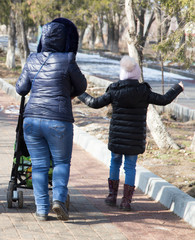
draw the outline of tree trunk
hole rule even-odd
[[[119,51],[118,41],[115,39],[112,41],[112,45],[111,52],[116,53],[120,52]]]
[[[157,31],[158,44],[159,43],[163,41],[163,40],[167,38],[168,33],[170,26],[171,19],[166,15],[162,13],[162,11],[160,3],[157,1],[155,2],[156,6],[156,16],[158,24]],[[157,54],[159,60],[161,65],[161,70],[162,76],[161,80],[162,84],[162,94],[164,94],[164,60],[163,55],[161,51],[160,50]],[[164,107],[163,110],[164,112]]]
[[[12,8],[10,11],[10,18],[8,30],[8,43],[6,59],[6,64],[7,68],[12,69],[10,68],[15,68],[15,44],[16,32],[14,16],[14,12]]]
[[[162,42],[162,15],[160,3],[157,0],[155,3],[155,7],[157,23],[157,39],[158,43]],[[161,68],[161,82],[162,90],[162,94],[164,94],[164,64],[163,57],[160,51],[157,52],[157,58],[159,62],[160,60]],[[163,108],[163,113],[164,111],[164,106]]]
[[[174,142],[167,132],[165,128],[159,115],[153,105],[149,105],[147,115],[147,125],[152,135],[154,140],[159,148],[162,149],[162,148],[167,149],[171,148],[175,149],[179,149],[179,146],[176,144]]]
[[[119,29],[118,29],[113,25],[115,24],[112,24],[112,28],[110,30],[110,37],[109,46],[109,50],[114,53],[118,53],[119,51]]]
[[[140,66],[142,66],[142,61],[141,57],[139,54],[140,50],[139,49],[137,33],[137,25],[135,20],[134,9],[133,1],[131,0],[125,0],[125,9],[128,22],[129,29],[128,40],[128,51],[130,56],[134,57],[137,62],[138,62]],[[142,72],[141,81],[143,81],[143,72],[142,67],[141,68]]]
[[[107,44],[107,48],[112,52],[117,53],[119,52],[119,33],[120,19],[120,15],[115,16],[115,19],[111,14],[107,16],[108,30],[107,36],[108,36]]]
[[[152,105],[151,104],[148,108],[147,117],[147,125],[155,141],[159,148],[163,148],[167,149],[172,148],[178,149],[179,148],[170,137],[165,129],[165,128],[158,113]],[[125,8],[129,26],[129,36],[128,43],[129,55],[133,57],[140,63],[141,59],[139,55],[141,51],[139,48],[138,43],[139,45],[138,39],[136,26],[134,10],[135,10],[133,4],[133,0],[125,0]],[[142,70],[142,61],[140,65],[141,67]],[[140,38],[143,36],[139,36]],[[142,80],[143,82],[143,77]]]
[[[114,36],[114,29],[113,22],[110,22],[109,20],[108,25],[108,36],[107,47],[111,52],[112,50]]]
[[[99,24],[100,37],[102,42],[103,48],[104,49],[106,49],[106,46],[104,38],[103,30],[104,24],[103,15],[101,14],[99,18],[98,24]]]
[[[161,56],[160,60],[161,58],[161,79],[162,91],[163,96],[164,94],[164,62]]]
[[[21,63],[22,68],[23,68],[27,58],[30,53],[30,52],[29,48],[26,34],[23,20],[19,17],[16,27],[17,31],[17,46],[19,50],[20,57]]]
[[[17,0],[17,3],[19,3],[19,6],[16,12],[16,28],[17,46],[19,50],[19,52],[21,63],[22,68],[23,68],[27,58],[30,53],[30,52],[27,39],[25,26],[24,23],[22,15],[22,12],[20,8],[21,4],[21,0]]]
[[[113,37],[112,48],[112,52],[117,53],[119,52],[119,25],[115,25],[114,23],[114,37],[113,35],[114,39]]]
[[[81,29],[81,31],[79,39],[79,44],[78,49],[82,49],[83,40],[85,32],[85,29]]]
[[[91,38],[89,43],[89,47],[90,49],[94,49],[95,45],[96,36],[94,23],[93,25],[92,23],[91,32]]]

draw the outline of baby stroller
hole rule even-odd
[[[8,208],[12,208],[12,203],[14,202],[18,202],[18,206],[19,208],[23,208],[23,191],[17,191],[17,188],[23,188],[32,189],[32,169],[30,156],[25,143],[23,133],[23,115],[24,111],[25,97],[23,96],[22,95],[21,100],[19,114],[18,121],[16,129],[16,139],[14,149],[14,153],[13,164],[11,174],[11,179],[10,179],[7,191],[7,204]],[[53,186],[52,185],[52,163],[51,161],[49,172],[49,185]]]

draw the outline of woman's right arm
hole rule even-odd
[[[97,108],[101,108],[110,104],[111,102],[111,96],[109,92],[107,92],[101,96],[96,98],[92,97],[92,96],[85,92],[86,93],[84,93],[77,98],[80,100],[88,106],[92,108],[99,109]]]
[[[24,96],[28,94],[30,91],[31,87],[31,83],[29,77],[27,65],[26,63],[21,74],[16,83],[16,92],[20,95]]]

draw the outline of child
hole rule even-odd
[[[149,104],[166,105],[172,102],[184,89],[182,82],[176,84],[164,95],[152,92],[149,83],[138,83],[141,75],[141,69],[134,59],[128,56],[124,56],[120,62],[120,81],[110,84],[106,91],[102,96],[95,98],[86,93],[86,92],[79,96],[80,100],[90,107],[95,108],[100,108],[112,103],[112,117],[110,123],[108,148],[111,152],[111,156],[110,173],[108,181],[109,190],[109,194],[105,200],[106,204],[115,207],[118,190],[120,169],[122,162],[122,157],[124,154],[125,162],[124,160],[125,180],[123,197],[120,204],[120,208],[128,211],[132,209],[130,205],[135,187],[134,185],[135,181],[137,155],[145,152],[146,136],[146,120],[147,108]]]

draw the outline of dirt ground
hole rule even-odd
[[[179,188],[193,197],[195,197],[195,153],[191,151],[190,147],[193,138],[195,127],[195,121],[187,122],[181,122],[172,118],[168,113],[163,113],[161,117],[165,125],[168,132],[174,140],[180,147],[179,151],[171,149],[167,150],[160,150],[153,140],[148,129],[147,132],[147,144],[145,154],[139,155],[138,164],[146,168]],[[111,113],[111,108],[110,106],[99,109],[95,109],[89,108],[82,103],[77,98],[73,100],[73,109],[75,120],[75,124],[92,135],[96,136],[100,140],[107,143],[108,137],[109,122]],[[21,72],[21,69],[19,65],[19,59],[16,60],[16,68],[12,70],[7,69],[4,63],[5,61],[5,54],[0,51],[0,78],[4,79],[13,85]],[[94,96],[99,96],[105,91],[89,83],[87,92]]]

